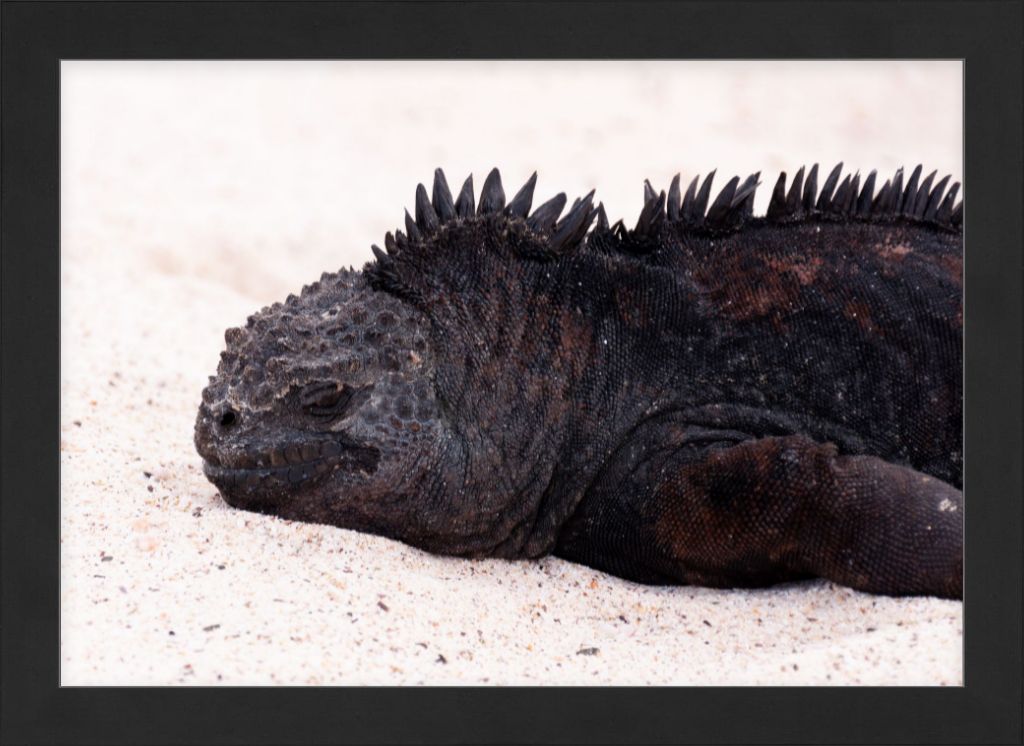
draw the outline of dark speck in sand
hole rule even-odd
[[[144,477],[148,479],[152,477],[152,473],[148,471],[143,471],[143,473]]]
[[[73,421],[73,423],[75,426],[80,427],[82,426],[82,422],[78,420]]]
[[[437,660],[436,658],[436,662],[443,664],[447,664],[447,660],[444,655],[440,654],[439,654]]]
[[[591,656],[599,654],[599,648],[595,647],[585,647],[577,651],[576,655],[582,655]]]
[[[712,627],[711,623],[707,620],[702,620],[703,624],[709,627]]]
[[[389,607],[381,601],[378,601],[377,604],[379,608],[386,612],[389,611]]]

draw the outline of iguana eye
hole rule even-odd
[[[352,391],[348,386],[337,387],[333,384],[325,384],[312,387],[303,393],[301,399],[304,411],[309,415],[320,418],[328,418],[337,416],[343,412],[351,399]]]

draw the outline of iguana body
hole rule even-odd
[[[961,205],[955,205],[956,188],[898,174],[875,194],[874,178],[838,180],[838,166],[817,192],[817,168],[798,173],[787,193],[782,175],[765,218],[750,215],[758,175],[730,182],[710,205],[710,178],[681,195],[677,177],[667,195],[650,189],[637,228],[611,227],[589,194],[560,219],[562,194],[529,214],[534,178],[507,205],[496,170],[487,178],[477,209],[470,179],[455,200],[438,170],[431,200],[420,186],[415,215],[363,271],[331,274],[230,332],[218,374],[205,389],[195,439],[208,475],[232,505],[387,535],[437,553],[514,558],[556,554],[641,582],[751,586],[816,575],[874,593],[962,596],[961,385]]]

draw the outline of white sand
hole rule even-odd
[[[636,218],[644,176],[663,187],[677,170],[686,178],[718,166],[720,178],[762,170],[761,212],[777,172],[815,161],[886,172],[918,163],[962,177],[960,67],[956,63],[876,64],[267,64],[65,63],[62,81],[62,684],[961,684],[962,605],[956,601],[873,597],[819,581],[750,592],[640,586],[552,558],[537,562],[468,561],[434,557],[389,540],[235,511],[224,504],[201,473],[191,433],[201,388],[215,368],[225,328],[330,270],[369,259],[369,245],[397,226],[417,183],[442,164],[454,183],[472,169],[479,185],[490,166],[501,165],[510,194],[536,168],[540,201],[563,189],[573,196],[596,186],[612,217]]]

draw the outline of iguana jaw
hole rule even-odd
[[[332,473],[339,472],[368,476],[375,472],[381,459],[378,448],[361,445],[346,438],[332,438],[317,440],[296,441],[286,446],[267,449],[249,449],[219,454],[211,452],[204,457],[203,472],[222,492],[233,491],[249,495],[279,492],[306,483],[318,481]]]

